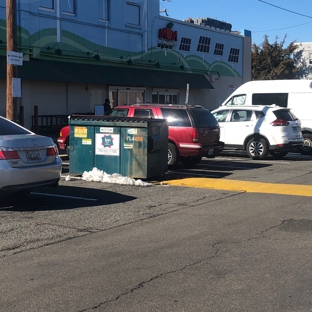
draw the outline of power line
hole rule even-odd
[[[257,0],[266,4],[277,8],[291,13],[302,16],[309,18],[312,18],[312,16],[305,15],[300,13],[295,12],[281,7],[274,5],[262,0]]]
[[[311,24],[312,22],[310,22],[306,23],[297,25],[293,25],[293,26],[286,27],[275,29],[267,30],[263,30],[253,31],[253,33],[266,32],[277,31],[287,29],[293,28],[306,25],[309,24]]]

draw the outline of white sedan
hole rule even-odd
[[[62,161],[59,156],[57,147],[53,142],[52,138],[44,136],[38,135],[5,118],[0,116],[0,195],[16,193],[23,194],[28,194],[34,187],[49,186],[57,186],[60,179],[62,167]]]

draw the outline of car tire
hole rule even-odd
[[[282,158],[288,154],[288,152],[283,151],[277,152],[279,151],[269,151],[270,155],[277,159],[281,159]]]
[[[197,156],[193,157],[181,157],[180,160],[183,165],[188,168],[194,167],[196,165],[201,161],[202,157],[200,156]]]
[[[265,159],[268,153],[268,145],[266,140],[262,138],[256,137],[254,137],[248,141],[246,148],[247,154],[250,158],[255,159]]]
[[[168,166],[175,166],[177,162],[178,155],[177,150],[175,145],[171,143],[168,143]]]
[[[302,155],[311,155],[312,153],[312,135],[308,133],[303,133],[303,135],[304,141],[302,146],[298,149]]]

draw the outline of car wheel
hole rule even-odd
[[[253,159],[265,159],[268,153],[268,145],[265,139],[255,137],[248,141],[246,149],[248,156]]]
[[[288,154],[288,152],[283,151],[277,152],[279,151],[269,151],[269,152],[271,155],[272,156],[277,159],[281,159],[282,158]]]
[[[312,135],[308,133],[303,133],[303,135],[304,141],[302,145],[299,149],[300,153],[303,155],[311,155],[312,153]]]
[[[196,165],[201,161],[202,157],[200,156],[196,156],[194,157],[181,157],[180,160],[183,165],[190,168],[190,167],[194,167]]]
[[[172,166],[176,165],[177,161],[177,150],[175,145],[171,143],[168,143],[168,166]]]

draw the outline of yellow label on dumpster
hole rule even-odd
[[[86,138],[87,136],[87,127],[74,127],[74,137],[82,138]]]
[[[88,138],[82,138],[82,145],[92,145],[92,139]]]

